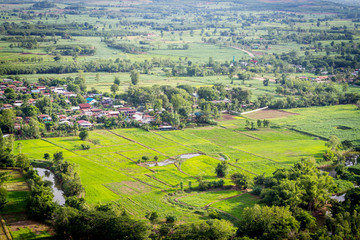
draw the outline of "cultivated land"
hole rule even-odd
[[[49,227],[41,223],[34,221],[28,220],[26,214],[26,200],[29,194],[30,189],[28,185],[25,181],[23,176],[20,170],[0,170],[0,172],[9,172],[10,179],[5,183],[5,187],[8,192],[7,202],[4,207],[0,211],[1,216],[5,221],[11,235],[12,239],[16,240],[27,239],[34,239],[52,236],[48,233]]]
[[[272,116],[268,116],[268,110],[246,114],[247,117],[257,119],[265,119],[272,118],[272,122],[281,125],[279,126],[290,128],[308,133],[327,139],[332,135],[338,136],[342,140],[348,140],[352,141],[356,144],[360,143],[360,112],[357,106],[353,105],[339,105],[337,106],[313,107],[284,110],[285,115],[289,115],[288,117],[282,118],[282,114],[275,114]]]
[[[147,131],[139,129],[94,130],[90,132],[89,140],[85,142],[76,137],[49,138],[45,139],[16,141],[16,144],[22,143],[22,152],[27,154],[30,159],[42,159],[44,152],[52,154],[58,151],[63,151],[65,160],[78,164],[81,180],[86,192],[85,197],[88,204],[115,202],[135,216],[142,217],[149,211],[157,211],[162,217],[173,215],[182,221],[193,221],[201,218],[201,213],[210,208],[217,209],[230,219],[236,221],[245,207],[254,205],[258,200],[254,196],[233,190],[229,190],[205,192],[193,192],[174,197],[172,193],[179,188],[182,181],[185,190],[191,181],[193,186],[197,186],[197,179],[201,178],[205,180],[218,180],[214,171],[216,166],[223,158],[230,163],[229,174],[239,172],[247,175],[252,178],[261,174],[270,175],[278,168],[286,168],[304,157],[314,157],[320,162],[326,149],[324,141],[289,130],[281,128],[265,128],[252,131],[245,130],[245,118],[232,119],[219,122],[219,126],[173,131]],[[199,153],[202,155],[183,160],[180,155],[188,153]],[[80,150],[82,142],[91,145],[91,150]],[[145,163],[138,163],[142,156],[146,156],[150,159]],[[174,163],[163,165],[167,159],[171,159]],[[225,185],[230,185],[230,179],[225,178]],[[95,145],[91,143],[95,139],[99,140],[99,144]],[[153,162],[156,166],[148,167],[149,162]],[[158,156],[158,162],[153,158]]]

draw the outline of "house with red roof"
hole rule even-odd
[[[80,109],[82,110],[86,110],[91,109],[91,105],[87,103],[81,103],[83,104],[79,104]]]
[[[93,127],[93,123],[92,125],[89,121],[82,120],[80,120],[77,122],[79,125],[79,127],[84,128],[92,128]]]

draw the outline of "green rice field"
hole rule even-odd
[[[286,129],[278,128],[269,128],[252,131],[244,130],[245,118],[236,118],[232,120],[220,122],[220,126],[181,130],[177,131],[147,131],[140,129],[118,129],[109,131],[103,130],[90,131],[89,138],[86,142],[76,137],[66,137],[16,141],[16,144],[22,143],[22,152],[27,154],[30,159],[42,159],[45,153],[51,154],[62,150],[65,160],[77,164],[82,182],[85,189],[85,198],[89,204],[113,202],[126,209],[130,214],[143,218],[148,211],[158,211],[162,217],[173,215],[182,220],[196,220],[202,217],[188,206],[202,209],[206,206],[222,211],[235,219],[240,215],[244,207],[250,206],[256,202],[254,196],[231,190],[198,193],[194,195],[190,192],[181,200],[186,206],[174,201],[175,197],[169,196],[179,189],[181,184],[187,189],[190,181],[192,186],[196,188],[198,177],[210,181],[218,181],[214,170],[217,164],[224,160],[229,162],[229,175],[224,179],[225,185],[232,185],[229,177],[232,173],[239,172],[252,178],[260,174],[271,175],[277,168],[286,168],[302,158],[311,157],[321,160],[323,152],[327,150],[324,141]],[[80,146],[85,143],[92,147],[88,150],[81,150]],[[198,154],[188,159],[180,157],[184,154]],[[145,156],[149,158],[146,162],[141,159]],[[171,162],[166,164],[168,158]]]

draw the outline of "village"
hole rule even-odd
[[[15,111],[25,105],[31,106],[35,106],[39,98],[48,97],[52,103],[53,101],[52,97],[57,96],[62,97],[68,106],[61,113],[55,114],[38,114],[36,117],[39,122],[44,124],[55,123],[71,128],[92,129],[97,126],[96,119],[105,118],[105,119],[116,118],[124,122],[135,122],[137,126],[155,123],[155,113],[153,109],[145,109],[141,107],[137,109],[121,101],[121,104],[116,105],[114,99],[100,93],[92,94],[87,94],[82,96],[86,101],[75,106],[71,103],[70,98],[79,96],[77,93],[67,91],[67,86],[55,87],[51,87],[43,86],[38,83],[32,83],[27,86],[22,81],[18,81],[8,78],[2,80],[0,87],[0,99],[6,103],[1,104],[0,110],[12,109],[17,113],[14,124],[15,133],[20,134],[23,124],[28,124],[31,118],[30,116],[23,117],[20,112]],[[158,127],[159,130],[173,130],[177,129],[167,123],[160,123]],[[8,94],[15,94],[23,100],[12,99]],[[155,112],[160,113],[166,109]]]

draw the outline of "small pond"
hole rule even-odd
[[[56,183],[55,175],[49,170],[44,168],[34,168],[38,173],[38,175],[42,177],[44,181],[45,180],[49,181],[53,184],[51,186],[54,196],[54,201],[58,203],[58,204],[62,206],[66,204],[65,203],[64,193]]]
[[[163,166],[169,165],[175,163],[175,160],[168,160],[170,159],[162,161],[161,162],[151,163],[145,163],[148,167]]]
[[[145,163],[146,166],[151,167],[160,166],[164,166],[172,164],[176,162],[176,160],[171,159],[167,159],[167,160],[159,162]],[[193,153],[189,154],[184,154],[179,156],[179,159],[184,160],[186,160],[195,157],[200,156],[203,154],[196,153]]]
[[[179,156],[180,159],[189,159],[195,157],[200,156],[203,154],[196,153],[192,153],[190,154],[184,154]]]

